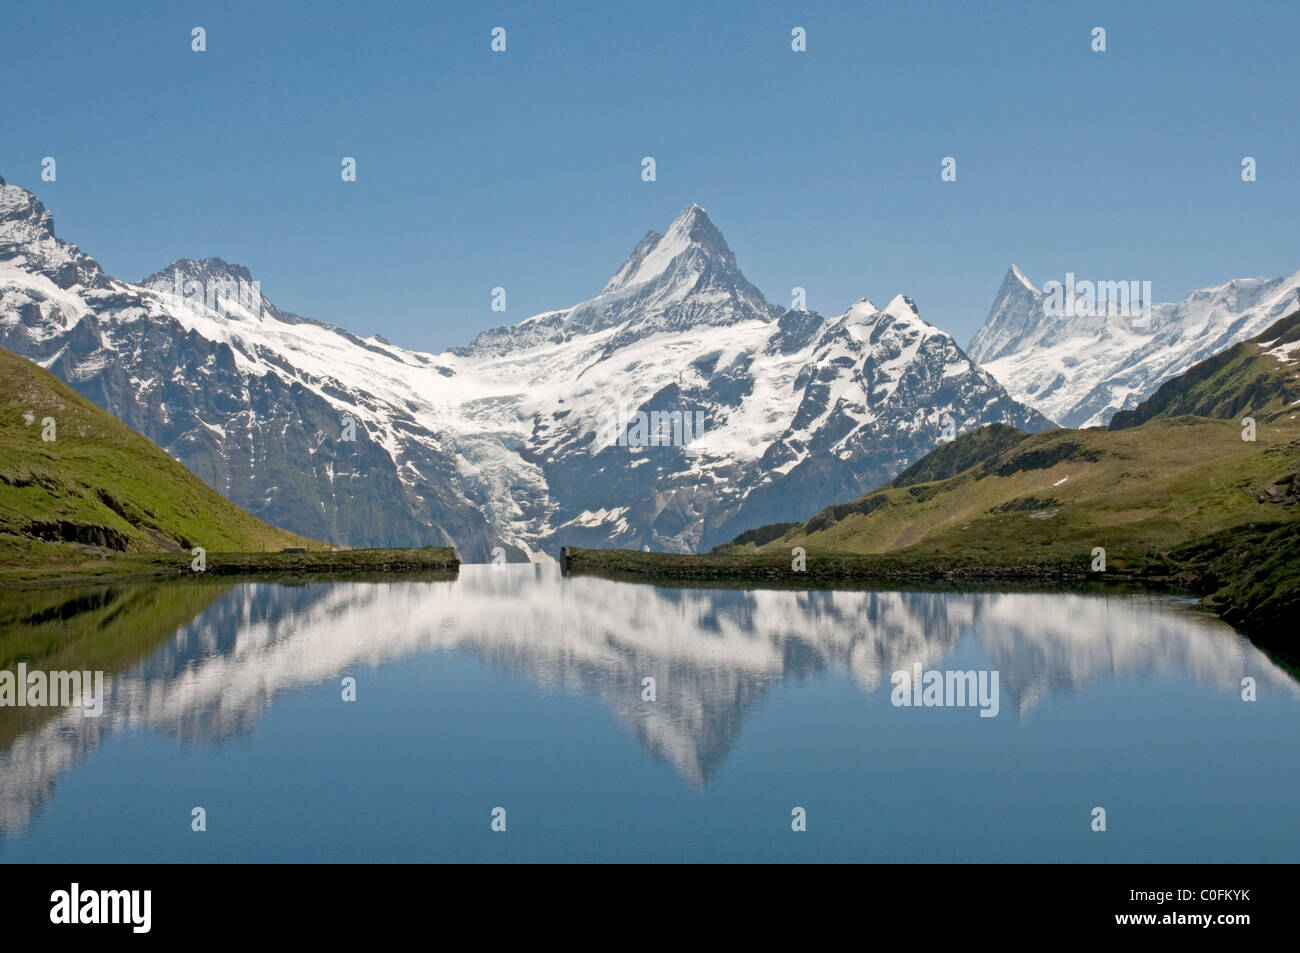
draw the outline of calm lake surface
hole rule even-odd
[[[1230,628],[1178,599],[1148,595],[674,589],[562,576],[552,566],[465,566],[456,581],[293,585],[192,583],[0,594],[0,668],[103,668],[108,674],[104,712],[89,719],[78,709],[0,709],[0,862],[625,860],[1294,862],[1300,858],[1300,688],[1294,676]],[[891,703],[893,672],[922,670],[998,672],[999,708],[992,718],[973,706],[902,706]],[[191,831],[193,808],[206,810],[206,832]],[[1254,678],[1257,701],[1242,701],[1242,679]],[[1092,831],[1094,807],[1106,809],[1106,831]],[[506,832],[491,830],[496,807],[506,809]],[[791,830],[794,808],[806,811],[806,831]],[[344,678],[355,679],[356,701],[344,701]]]

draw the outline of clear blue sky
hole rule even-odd
[[[1300,151],[1300,5],[1292,0],[1251,3],[728,3],[563,4],[307,3],[221,2],[9,4],[0,35],[0,176],[34,191],[54,211],[57,230],[121,277],[139,279],[178,257],[219,256],[248,266],[271,301],[299,313],[431,351],[468,342],[476,331],[592,297],[649,228],[662,231],[684,204],[701,203],[727,238],[747,276],[773,301],[787,306],[793,285],[806,287],[810,308],[837,314],[865,294],[881,305],[899,291],[915,298],[923,316],[967,342],[1013,260],[1039,285],[1072,270],[1082,278],[1152,281],[1156,301],[1235,277],[1290,274],[1299,269]],[[508,288],[508,313],[490,311],[492,287]],[[342,156],[358,159],[358,182],[340,181]],[[489,51],[492,27],[507,28],[507,53]],[[58,182],[40,182],[40,160],[57,158]],[[659,181],[641,182],[640,159],[655,156]],[[940,159],[957,158],[957,182],[940,182]],[[1258,182],[1240,181],[1244,155],[1258,159]],[[207,53],[191,52],[191,27],[207,29]],[[806,27],[808,52],[790,51],[792,27]],[[1090,51],[1092,27],[1106,27],[1108,52]]]

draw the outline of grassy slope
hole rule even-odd
[[[135,555],[205,547],[209,552],[278,550],[286,546],[323,546],[255,519],[197,479],[175,459],[33,363],[0,348],[0,568],[72,568],[101,561],[107,553]],[[42,441],[42,420],[48,417],[55,419],[56,440]]]
[[[1109,564],[1122,569],[1123,563],[1243,524],[1284,522],[1296,515],[1275,488],[1295,473],[1300,454],[1300,422],[1286,416],[1258,423],[1256,442],[1243,441],[1237,423],[1188,417],[1152,421],[1140,428],[1116,432],[1055,430],[1032,436],[956,476],[936,482],[881,490],[853,503],[824,512],[765,547],[787,549],[795,545],[841,552],[876,553],[909,550],[914,553],[960,555],[992,564],[1048,559],[1068,560],[1088,557],[1095,545],[1106,548]]]
[[[906,487],[922,483],[940,480],[953,476],[1026,439],[1028,435],[1010,426],[1002,424],[990,424],[939,447],[900,473],[889,485],[895,487]]]

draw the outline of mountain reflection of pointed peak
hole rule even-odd
[[[599,697],[647,750],[665,759],[691,785],[708,785],[723,767],[750,710],[783,684],[819,677],[849,676],[865,695],[889,690],[892,673],[919,663],[926,669],[949,667],[964,639],[1000,676],[1003,716],[1031,717],[1036,700],[1132,673],[1179,674],[1223,692],[1237,692],[1244,674],[1293,697],[1300,697],[1300,683],[1223,623],[1150,597],[1071,594],[668,589],[581,577],[560,578],[558,566],[495,572],[485,566],[465,566],[454,583],[243,585],[225,594],[134,669],[112,678],[105,714],[96,720],[65,712],[22,735],[0,754],[0,831],[21,827],[48,795],[56,777],[92,752],[106,733],[145,725],[192,743],[250,732],[282,693],[323,684],[358,666],[384,666],[430,651],[470,651],[488,665],[563,691]],[[641,701],[642,678],[655,677],[658,695],[653,704]],[[960,669],[980,668],[966,652]]]

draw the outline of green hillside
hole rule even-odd
[[[1140,427],[1117,432],[1056,430],[1031,436],[948,479],[902,487],[886,487],[854,502],[833,506],[775,540],[748,550],[785,549],[796,545],[839,552],[937,554],[966,557],[996,565],[1046,559],[1084,559],[1098,546],[1105,548],[1113,567],[1240,525],[1291,522],[1296,516],[1295,476],[1300,465],[1300,423],[1288,417],[1257,421],[1256,441],[1244,441],[1237,422],[1184,417],[1152,421]]]
[[[185,553],[199,545],[211,552],[258,552],[300,546],[322,549],[323,545],[261,523],[203,483],[169,455],[33,363],[0,348],[0,572],[63,569],[74,570],[106,561],[166,552]]]
[[[889,485],[895,487],[903,487],[944,479],[953,476],[1026,439],[1028,435],[1010,426],[1002,424],[989,424],[940,446],[907,469],[903,470]]]

